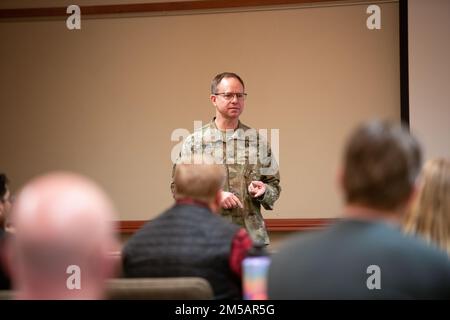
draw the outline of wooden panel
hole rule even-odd
[[[199,10],[222,9],[244,7],[255,7],[280,5],[299,4],[323,2],[330,2],[325,0],[245,0],[241,1],[233,0],[208,0],[204,1],[190,1],[172,2],[150,3],[128,4],[110,5],[80,6],[82,15],[122,14],[127,13],[144,13],[167,12]],[[0,10],[0,18],[21,18],[44,17],[50,17],[67,16],[66,7],[54,7],[50,8],[32,8],[6,9]]]
[[[308,219],[269,219],[265,220],[268,231],[304,231],[324,228],[334,222],[338,219],[328,218],[312,218]]]
[[[265,220],[268,231],[304,231],[318,229],[323,228],[336,221],[338,219],[324,218],[318,218],[314,219],[269,219]],[[128,220],[124,221],[120,221],[118,228],[119,233],[124,234],[131,234],[135,232],[143,226],[147,221],[143,220]]]

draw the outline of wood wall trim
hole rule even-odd
[[[118,232],[121,234],[131,234],[135,232],[141,228],[147,221],[145,220],[126,220],[124,221],[118,221]]]
[[[81,15],[129,14],[144,13],[173,12],[182,11],[203,10],[222,9],[250,7],[275,6],[327,2],[331,0],[204,0],[202,1],[161,2],[159,3],[145,3],[127,4],[105,5],[80,6],[81,11]],[[49,7],[47,8],[28,8],[6,9],[0,9],[0,19],[17,18],[59,17],[65,17],[69,16],[66,12],[67,7]],[[335,2],[344,0],[334,0]]]
[[[336,221],[336,219],[330,218],[316,218],[314,219],[267,219],[265,220],[268,231],[274,232],[297,231],[305,231],[319,229],[323,228],[327,226]],[[143,220],[127,220],[123,221],[118,221],[118,232],[121,234],[132,234],[141,228],[147,221]]]
[[[267,219],[265,220],[268,231],[303,231],[319,229],[323,228],[335,222],[338,219],[330,218],[306,218],[302,219]]]

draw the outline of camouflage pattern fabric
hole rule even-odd
[[[238,197],[245,208],[221,209],[221,215],[228,220],[238,225],[245,227],[253,241],[269,244],[269,238],[261,212],[261,205],[267,210],[272,210],[275,202],[279,197],[281,191],[278,165],[272,156],[270,147],[264,138],[255,130],[239,122],[238,128],[234,130],[221,131],[217,129],[214,120],[186,138],[183,144],[179,159],[198,153],[208,154],[215,158],[216,163],[221,163],[225,166],[227,175],[224,190],[232,193]],[[264,182],[266,186],[266,192],[259,198],[252,198],[248,192],[248,187],[251,182],[256,180]],[[174,184],[172,180],[171,188],[174,193]],[[174,174],[176,164],[173,168]]]

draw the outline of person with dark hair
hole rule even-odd
[[[4,231],[5,227],[4,225],[7,212],[11,209],[10,192],[8,187],[9,181],[6,175],[2,173],[0,175],[0,227],[1,231]]]
[[[5,265],[6,256],[5,255],[5,232],[0,230],[0,290],[10,290],[11,288],[11,283],[10,278],[6,270]]]
[[[385,122],[373,121],[361,126],[351,134],[344,151],[341,184],[345,200],[343,219],[325,230],[299,235],[288,241],[273,258],[269,273],[269,298],[276,299],[450,299],[450,261],[447,255],[417,238],[407,236],[401,231],[402,217],[413,198],[417,176],[421,166],[421,153],[418,142],[402,127]]]
[[[212,121],[186,138],[183,144],[180,157],[195,154],[205,154],[212,155],[216,163],[223,164],[226,170],[226,181],[221,194],[220,212],[223,217],[232,222],[247,229],[253,241],[269,244],[269,238],[261,211],[261,206],[268,210],[272,210],[275,202],[279,197],[281,191],[278,165],[267,142],[256,130],[249,127],[240,122],[239,118],[244,108],[244,103],[247,96],[244,83],[239,75],[229,72],[217,74],[212,81],[210,100],[215,108],[215,116]],[[174,193],[175,186],[172,180],[172,193]]]
[[[176,184],[175,193],[175,204],[155,219],[149,222],[129,239],[122,252],[123,266],[124,277],[200,277],[206,279],[210,284],[213,290],[215,299],[242,299],[241,268],[242,261],[251,245],[253,244],[246,230],[230,223],[216,214],[220,206],[221,192],[226,175],[223,166],[212,163],[205,157],[194,156],[195,162],[180,160],[175,171],[174,180]]]
[[[6,216],[9,212],[11,208],[10,195],[8,186],[9,180],[5,174],[1,173],[0,176],[0,290],[7,290],[11,288],[10,280],[5,269],[4,264],[4,258],[5,260],[4,251],[4,246],[6,234],[5,229],[5,222]]]

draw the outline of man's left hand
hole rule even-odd
[[[248,187],[248,191],[251,197],[256,198],[260,197],[261,196],[265,193],[266,189],[266,185],[263,182],[259,181],[252,181]]]

